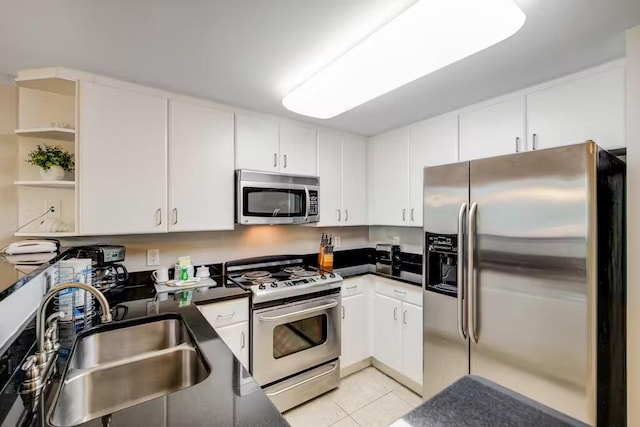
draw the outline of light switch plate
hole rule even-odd
[[[398,236],[394,236],[393,238],[392,236],[392,244],[397,245],[401,244],[400,243],[400,238]]]
[[[147,266],[159,266],[160,264],[160,250],[158,249],[147,249]]]
[[[334,247],[341,247],[342,245],[342,243],[341,236],[334,236]]]

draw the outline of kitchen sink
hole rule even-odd
[[[195,385],[206,379],[210,370],[181,318],[167,318],[119,328],[110,328],[101,332],[98,327],[95,332],[79,337],[74,347],[49,416],[49,423],[59,427],[73,426]]]

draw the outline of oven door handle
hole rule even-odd
[[[304,188],[306,199],[306,206],[304,219],[303,219],[305,222],[308,221],[310,210],[310,193],[308,188],[305,184]]]
[[[259,321],[269,322],[276,321],[288,318],[311,313],[324,310],[333,308],[337,306],[339,302],[334,300],[333,302],[310,308],[290,313],[277,316],[259,316]]]
[[[269,393],[270,392],[264,393],[268,396],[274,396],[290,390],[325,376],[331,374],[336,371],[338,364],[333,362],[331,369],[304,380],[300,382],[289,386],[281,390]]]

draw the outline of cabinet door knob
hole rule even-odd
[[[277,160],[278,162],[277,156],[278,158],[277,153],[274,153],[273,156],[273,166],[276,167],[277,167]]]
[[[340,222],[341,220],[341,210],[339,209],[337,209],[337,221]]]
[[[173,223],[174,225],[177,224],[178,220],[178,213],[177,208],[174,208],[173,211]]]
[[[157,224],[158,226],[162,224],[162,215],[160,207],[156,212],[156,218]]]
[[[287,168],[287,156],[285,153],[284,158],[284,163],[283,167],[286,168]]]
[[[348,222],[348,210],[345,209],[345,222]]]
[[[520,150],[520,137],[516,137],[515,142],[515,151],[517,154]]]
[[[537,134],[533,133],[535,134],[532,134],[532,150],[536,150],[537,148]]]

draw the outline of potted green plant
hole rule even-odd
[[[32,151],[28,153],[27,162],[40,168],[40,175],[43,180],[62,180],[66,172],[72,172],[75,165],[73,155],[67,151],[58,146],[50,146],[44,143],[43,146],[39,145]]]

